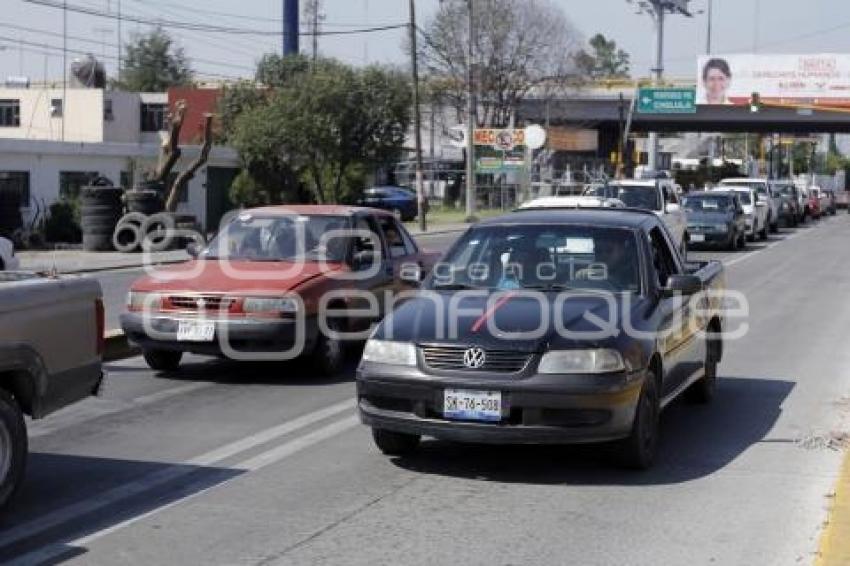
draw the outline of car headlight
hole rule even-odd
[[[368,340],[364,349],[362,357],[363,361],[404,366],[416,366],[416,352],[415,347],[412,343],[381,340],[377,339]]]
[[[247,314],[265,314],[282,313],[291,314],[297,312],[298,308],[296,301],[290,298],[247,297],[243,300],[242,311]]]
[[[161,295],[157,293],[129,291],[127,295],[126,305],[129,311],[151,310],[155,308],[159,308],[161,301]]]
[[[587,350],[565,350],[551,351],[544,354],[538,366],[538,373],[545,374],[575,374],[586,373],[597,374],[623,371],[625,367],[622,357],[618,351],[609,349],[589,349]]]

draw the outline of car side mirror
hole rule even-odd
[[[404,282],[416,285],[420,284],[424,277],[424,272],[420,264],[412,263],[406,263],[401,266],[399,277]]]
[[[682,295],[686,296],[695,294],[701,291],[703,287],[702,279],[695,275],[678,275],[671,275],[668,279],[666,287],[662,289],[662,295],[666,297],[671,297],[677,295]]]
[[[368,269],[372,267],[377,260],[377,253],[372,250],[363,250],[354,253],[351,264],[352,268],[356,270]]]
[[[193,258],[197,258],[200,254],[202,250],[202,248],[198,243],[193,241],[187,244],[186,250],[189,256]]]
[[[679,211],[680,209],[680,205],[676,203],[667,203],[665,207],[665,212],[670,213],[675,213]]]

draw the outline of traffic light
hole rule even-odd
[[[755,113],[760,112],[761,106],[760,96],[758,92],[752,92],[750,100],[750,112]]]

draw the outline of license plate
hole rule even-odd
[[[485,421],[501,421],[501,411],[502,407],[501,392],[497,391],[482,391],[447,389],[444,393],[444,408],[443,413],[445,418],[451,419]]]
[[[705,235],[701,234],[691,234],[690,237],[691,241],[697,243],[706,241],[705,240]]]
[[[215,325],[213,322],[190,321],[178,321],[177,341],[200,342],[210,342],[214,339]]]

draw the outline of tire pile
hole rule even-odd
[[[110,251],[112,247],[112,236],[115,228],[123,212],[122,196],[124,191],[120,187],[108,186],[90,186],[82,188],[80,193],[82,239],[83,249],[87,251]]]
[[[112,233],[111,245],[117,252],[130,253],[142,250],[150,252],[160,252],[184,245],[186,238],[185,231],[199,232],[195,216],[163,212],[162,185],[155,183],[146,183],[123,194],[127,207],[127,213],[119,218]]]

